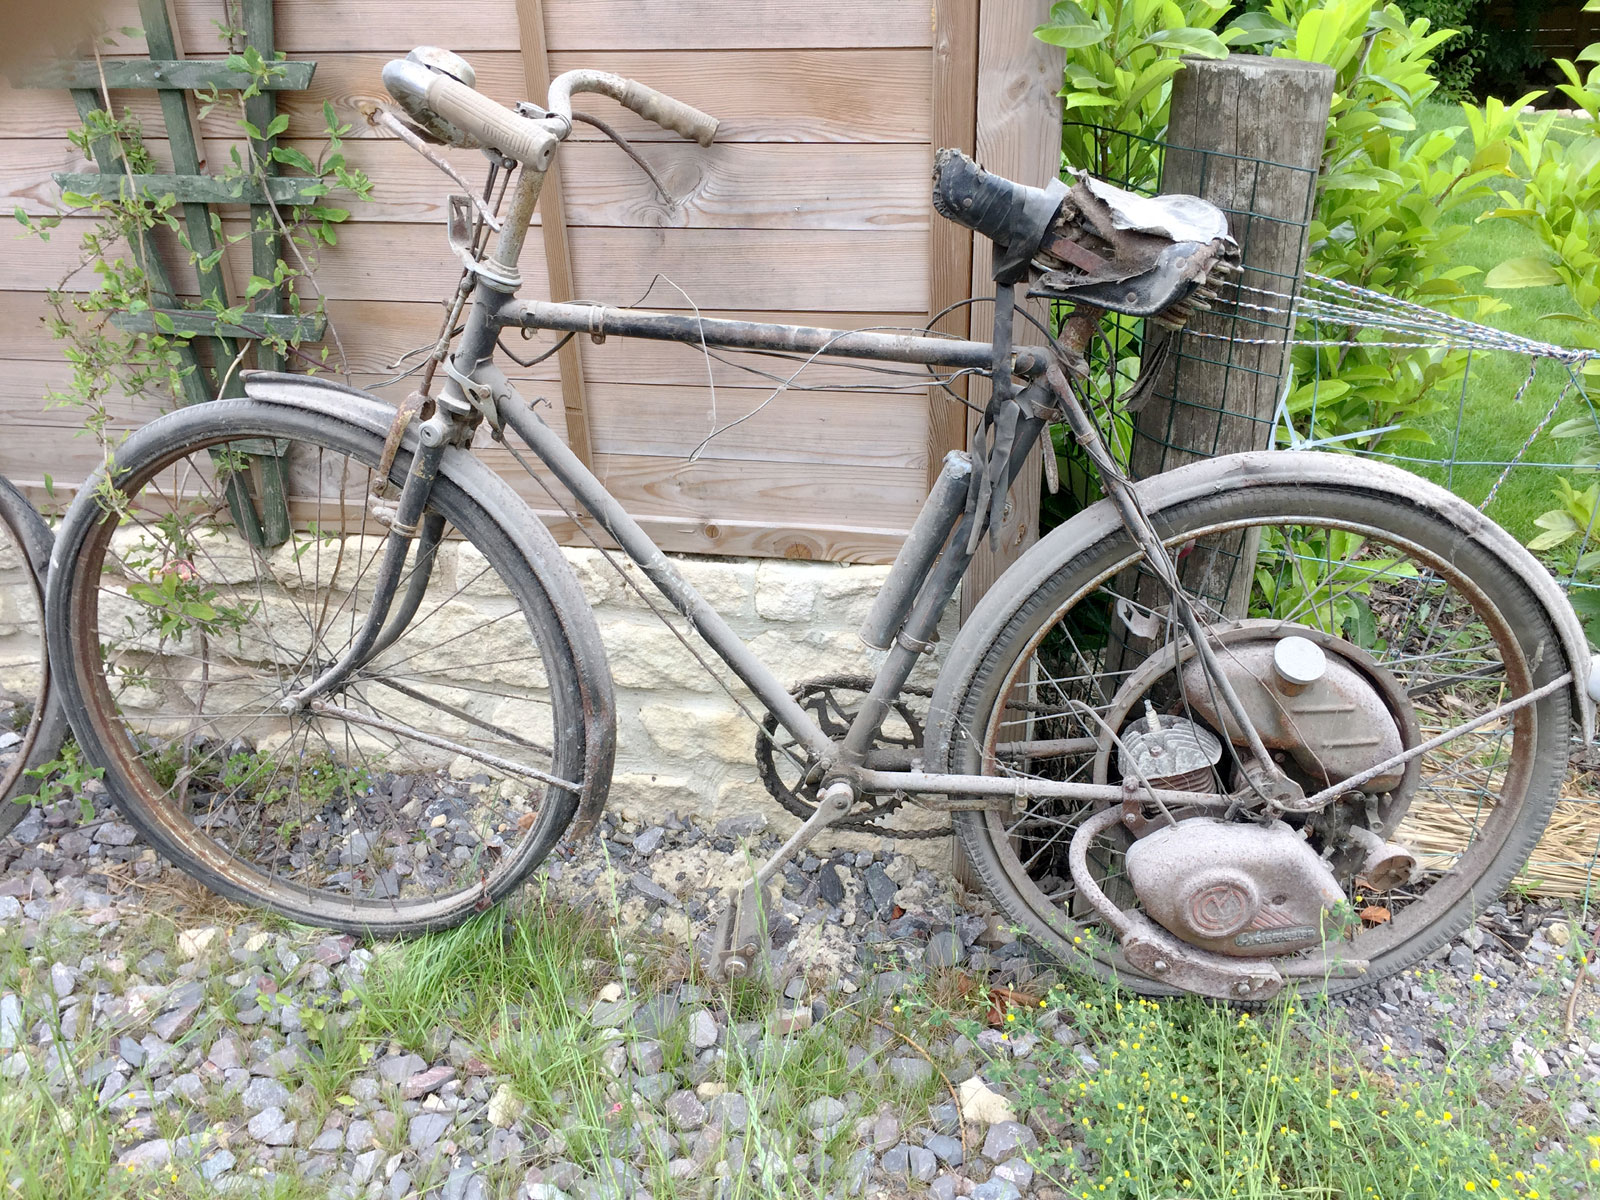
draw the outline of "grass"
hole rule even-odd
[[[728,1132],[755,1170],[675,1180],[666,1119],[619,1076],[622,1061],[642,1047],[625,1019],[608,1028],[590,1013],[597,991],[614,984],[624,1001],[643,1001],[694,973],[672,949],[618,931],[614,912],[581,912],[535,893],[518,910],[495,909],[450,932],[378,949],[362,987],[321,1010],[304,1008],[311,1058],[283,1078],[312,1125],[351,1103],[350,1082],[390,1051],[422,1050],[431,1061],[458,1039],[522,1105],[519,1130],[528,1149],[555,1149],[593,1178],[641,1161],[641,1186],[663,1200],[707,1196],[808,1200],[847,1192],[857,1120],[891,1104],[911,1130],[947,1095],[944,1073],[959,1066],[946,1047],[958,1033],[980,1043],[1037,1034],[1033,1052],[1008,1064],[1018,1112],[1043,1134],[1032,1162],[1044,1180],[1077,1200],[1264,1197],[1376,1200],[1493,1195],[1527,1200],[1582,1195],[1600,1186],[1600,1140],[1570,1136],[1560,1116],[1578,1081],[1557,1071],[1532,1095],[1504,1075],[1512,1036],[1551,1046],[1569,961],[1539,979],[1529,1009],[1551,1015],[1497,1035],[1485,1029],[1493,985],[1478,982],[1428,1031],[1450,1051],[1447,1071],[1434,1078],[1389,1051],[1366,1064],[1328,1005],[1283,1001],[1260,1015],[1195,1000],[1152,1002],[1084,980],[1039,981],[1034,998],[992,996],[980,981],[958,972],[936,974],[888,1002],[846,996],[808,1031],[779,1037],[773,1022],[788,1003],[760,985],[721,990],[701,983],[701,1002],[727,1015],[732,1031],[711,1061],[698,1060],[686,1034],[693,1001],[657,1037],[665,1068],[748,1101],[748,1125]],[[133,1140],[96,1101],[97,1085],[48,1083],[37,1074],[0,1085],[0,1198],[192,1198],[212,1193],[191,1161],[136,1175],[115,1168],[114,1148]],[[0,986],[20,993],[29,1024],[51,1013],[47,964],[83,954],[83,937],[46,928],[30,949],[15,931],[0,932]],[[236,1105],[193,1107],[176,1099],[145,1117],[169,1139],[239,1116]],[[242,1179],[246,1194],[291,1200],[324,1193],[322,1184],[287,1173]],[[890,1057],[918,1058],[917,1042],[940,1067],[928,1081],[903,1086],[878,1069]],[[822,1096],[847,1100],[849,1117],[819,1143],[805,1109]],[[514,1193],[525,1166],[508,1162],[481,1168],[489,1195]],[[165,936],[151,923],[124,932],[123,958],[139,959]],[[407,1129],[397,1090],[387,1086],[380,1099],[396,1114],[385,1153],[405,1148]],[[419,1192],[442,1184],[446,1162],[407,1163]],[[100,1033],[71,1046],[79,1070],[109,1053]],[[180,1049],[204,1045],[228,1029],[196,1027]],[[1421,972],[1411,981],[1445,994],[1441,980]],[[977,1154],[982,1131],[967,1130],[968,1155]],[[1073,1032],[1070,1046],[1051,1040],[1062,1025]],[[852,1049],[867,1048],[869,1062],[852,1066]]]
[[[1448,1039],[1453,1056],[1442,1075],[1419,1079],[1385,1046],[1381,1068],[1361,1066],[1357,1046],[1337,1030],[1330,1008],[1285,998],[1257,1016],[1193,999],[1156,1002],[1094,987],[1079,992],[1063,986],[1052,998],[1099,1059],[1098,1071],[1086,1072],[1076,1054],[1050,1044],[1012,1071],[1026,1104],[1081,1139],[1081,1151],[1062,1138],[1046,1143],[1035,1166],[1072,1197],[1153,1200],[1159,1197],[1323,1197],[1344,1200],[1420,1200],[1476,1194],[1531,1199],[1585,1195],[1600,1187],[1600,1136],[1567,1143],[1567,1131],[1549,1103],[1523,1102],[1492,1082],[1492,1068],[1507,1061],[1510,1036],[1487,1035],[1472,1013],[1437,1032]]]
[[[1438,417],[1423,424],[1435,441],[1435,450],[1406,451],[1445,458],[1453,446],[1455,460],[1501,464],[1512,459],[1555,399],[1567,377],[1564,368],[1545,362],[1519,405],[1511,404],[1528,371],[1527,358],[1493,351],[1473,354],[1465,386]],[[1506,219],[1478,220],[1495,205],[1486,201],[1458,209],[1451,219],[1473,222],[1469,234],[1457,244],[1456,261],[1484,273],[1507,259],[1544,252],[1535,234]],[[1482,320],[1495,328],[1543,341],[1562,342],[1562,324],[1541,319],[1550,312],[1572,312],[1571,300],[1563,287],[1547,287],[1491,292],[1504,307]],[[1534,519],[1555,505],[1552,495],[1554,470],[1546,468],[1514,469],[1488,513],[1524,543],[1537,533]],[[1405,464],[1478,505],[1500,474],[1500,466],[1433,467]],[[1431,99],[1419,106],[1418,133],[1465,125],[1459,106]],[[1526,454],[1527,461],[1557,463],[1571,460],[1574,443],[1551,439],[1547,431],[1536,438]],[[1576,395],[1567,398],[1551,425],[1588,412],[1586,401]],[[1469,290],[1481,288],[1482,273],[1463,281]],[[1515,192],[1516,180],[1508,179],[1500,186]]]

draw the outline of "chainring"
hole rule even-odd
[[[771,795],[789,812],[803,819],[814,814],[821,782],[814,756],[779,725],[775,716],[768,713],[756,738],[755,755],[759,778]],[[873,682],[868,676],[832,674],[801,681],[790,693],[831,740],[843,739]],[[880,823],[907,800],[906,793],[899,792],[874,798],[850,817],[836,822],[830,828],[887,835],[899,838],[928,838],[948,836],[949,827],[913,830],[886,827]],[[877,748],[919,749],[923,741],[923,722],[902,697],[895,700],[874,744]],[[931,696],[931,689],[906,687],[901,695]]]

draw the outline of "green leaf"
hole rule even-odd
[[[1264,11],[1245,12],[1229,26],[1223,35],[1230,45],[1258,45],[1270,42],[1280,42],[1293,35],[1293,28]]]
[[[308,156],[297,148],[278,145],[272,149],[271,156],[274,161],[290,166],[310,174],[316,174],[316,169],[314,164]]]
[[[1484,280],[1485,286],[1496,289],[1509,289],[1558,285],[1562,282],[1562,278],[1544,257],[1530,255],[1511,259],[1501,263],[1489,271]]]
[[[1174,28],[1154,32],[1144,39],[1146,43],[1177,48],[1185,52],[1211,58],[1226,58],[1229,52],[1225,43],[1213,31],[1190,28]]]
[[[173,322],[167,314],[159,310],[155,310],[152,314],[152,318],[155,324],[162,332],[170,334],[175,332],[175,327]]]
[[[1086,24],[1087,25],[1045,26],[1035,29],[1035,35],[1038,39],[1047,43],[1069,49],[1075,49],[1097,44],[1105,40],[1108,35],[1106,30],[1098,25]]]
[[[289,116],[285,113],[280,113],[272,119],[265,130],[265,136],[271,138],[283,133],[289,125]]]

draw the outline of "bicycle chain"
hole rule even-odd
[[[762,784],[785,809],[804,820],[814,812],[820,782],[805,781],[815,760],[795,743],[780,749],[776,742],[781,733],[776,717],[768,712],[756,737],[756,764]],[[830,736],[842,736],[855,709],[838,700],[836,691],[855,691],[863,698],[871,689],[873,681],[869,677],[835,673],[802,681],[790,693],[803,707],[807,707]],[[924,839],[949,836],[949,824],[930,829],[909,830],[887,827],[881,823],[910,798],[903,792],[875,798],[865,813],[835,822],[832,829],[874,833],[905,839]],[[910,735],[892,744],[922,745],[923,720],[897,697],[892,709],[906,724]],[[780,755],[802,774],[795,786],[784,783],[777,770]],[[900,694],[931,699],[933,689],[907,685]],[[803,767],[790,756],[804,755]]]

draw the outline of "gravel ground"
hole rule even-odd
[[[585,1005],[595,1027],[620,1031],[610,1070],[661,1119],[644,1130],[619,1129],[613,1179],[589,1177],[569,1160],[564,1134],[523,1121],[518,1100],[465,1043],[437,1030],[421,1055],[387,1047],[337,1087],[346,1101],[319,1120],[305,1080],[309,1020],[349,1020],[373,953],[349,938],[296,929],[215,902],[141,846],[133,830],[103,811],[84,824],[75,803],[32,814],[0,846],[0,935],[20,935],[35,975],[54,991],[61,1040],[105,1048],[76,1078],[119,1123],[118,1167],[151,1171],[186,1159],[221,1192],[286,1172],[317,1180],[328,1196],[401,1199],[417,1193],[457,1200],[501,1194],[491,1181],[512,1178],[526,1200],[648,1195],[643,1167],[651,1140],[686,1194],[716,1195],[730,1172],[761,1167],[759,1147],[744,1145],[751,1100],[713,1081],[731,1040],[802,1039],[838,1004],[887,1004],[929,968],[957,966],[1003,986],[1039,989],[1049,981],[1000,920],[908,857],[884,850],[809,855],[786,871],[773,924],[778,1014],[764,1023],[732,1020],[690,981],[631,998],[611,984]],[[1595,991],[1582,999],[1576,1035],[1561,1033],[1576,925],[1553,906],[1514,900],[1493,905],[1471,931],[1422,968],[1336,1007],[1374,1067],[1400,1074],[1443,1070],[1478,1031],[1513,1031],[1517,1041],[1494,1082],[1530,1103],[1560,1097],[1573,1128],[1592,1128],[1600,1105],[1600,1042],[1590,1040]],[[848,1052],[860,1083],[842,1097],[799,1098],[818,1145],[792,1151],[786,1170],[821,1171],[821,1142],[847,1128],[853,1144],[838,1192],[866,1196],[1060,1197],[1026,1160],[1046,1128],[986,1077],[994,1057],[1034,1054],[1045,1039],[1073,1047],[1078,1036],[1050,1011],[1029,1034],[1011,1040],[941,1036],[922,1055],[885,1030]],[[618,912],[622,925],[687,951],[709,924],[717,888],[778,842],[756,816],[704,829],[679,819],[648,827],[608,818],[597,840],[546,865],[543,884],[556,898]],[[59,1091],[73,1072],[50,1021],[23,1018],[16,979],[0,978],[0,1084],[37,1072]],[[898,1111],[876,1100],[889,1082],[937,1096],[919,1111]],[[660,1043],[670,1033],[692,1047],[684,1070],[663,1070]],[[182,1110],[188,1134],[162,1137],[156,1114]],[[151,948],[150,914],[164,914],[165,948]],[[60,961],[37,950],[62,944],[78,948]]]

